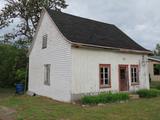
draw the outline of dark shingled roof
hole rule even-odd
[[[59,12],[52,10],[47,10],[49,14],[59,29],[62,33],[68,40],[72,42],[79,43],[95,45],[107,47],[121,48],[126,49],[144,51],[149,51],[147,50],[135,42],[118,28],[114,25],[100,22],[84,18],[79,17],[61,12]]]

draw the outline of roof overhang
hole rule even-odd
[[[153,57],[148,57],[148,60],[157,61],[155,62],[160,62],[160,59],[152,58]]]
[[[138,50],[126,49],[113,47],[101,46],[97,45],[87,44],[81,43],[71,42],[72,46],[77,48],[82,47],[86,47],[86,48],[90,47],[95,48],[106,49],[120,52],[132,53],[141,54],[153,55],[153,52],[151,51],[142,51]]]

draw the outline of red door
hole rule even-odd
[[[129,90],[129,86],[128,73],[128,65],[119,65],[119,87],[120,91],[128,91]]]

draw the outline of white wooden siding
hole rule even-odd
[[[45,13],[39,30],[31,52],[29,58],[29,91],[34,92],[39,95],[50,97],[57,100],[69,102],[71,98],[70,94],[71,86],[71,65],[72,67],[71,58],[71,46],[68,42],[64,40],[63,36],[60,33],[57,28],[53,23],[48,14],[49,13]],[[50,86],[48,86],[44,85],[44,64],[51,64],[50,79]],[[48,34],[47,47],[46,49],[42,49],[42,38],[44,34]]]
[[[125,64],[129,65],[129,90],[132,91],[142,88],[149,88],[148,71],[147,62],[146,64],[147,56],[143,57],[145,58],[145,66],[142,66],[142,55],[116,52],[114,52],[107,50],[103,49],[85,48],[72,48],[72,67],[73,71],[72,76],[72,94],[78,94],[89,93],[105,91],[119,91],[119,78],[118,65],[121,64]],[[99,86],[99,64],[111,64],[111,88],[100,89]],[[133,64],[140,65],[140,71],[140,85],[135,86],[131,86],[130,66],[131,65],[135,65]]]

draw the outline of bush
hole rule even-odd
[[[23,81],[24,81],[24,75],[25,73],[28,60],[28,58],[26,56],[27,50],[15,47],[16,46],[5,44],[0,44],[0,87],[14,87],[15,83],[19,83]]]
[[[17,83],[20,83],[25,84],[26,70],[27,69],[21,69],[23,68],[19,69],[16,71],[15,78]]]
[[[93,96],[84,96],[81,100],[82,104],[93,104],[104,103],[108,103],[120,101],[125,101],[129,99],[129,95],[126,93],[114,93],[108,92],[110,93],[101,93],[97,95]]]
[[[154,88],[160,90],[160,85],[158,85]]]
[[[146,89],[142,89],[138,91],[137,92],[137,93],[140,97],[145,98],[149,98],[156,97],[160,95],[160,90],[154,89],[149,89],[151,90]]]
[[[160,82],[156,81],[152,81],[150,85],[150,88],[155,89],[159,89],[160,91]]]

